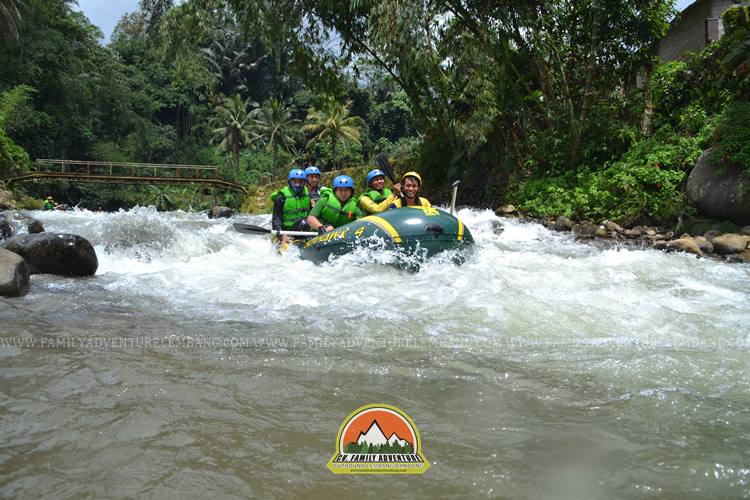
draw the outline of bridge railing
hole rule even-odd
[[[185,179],[220,179],[219,167],[183,164],[160,164],[71,160],[38,159],[32,167],[35,172],[73,174],[95,176],[123,176],[137,178],[147,178],[151,177]]]

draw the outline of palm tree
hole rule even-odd
[[[150,185],[148,186],[150,193],[148,197],[148,203],[152,204],[159,211],[168,211],[174,204],[172,198],[167,194],[167,189],[156,185]]]
[[[237,93],[233,97],[224,99],[222,104],[215,107],[214,111],[216,115],[211,121],[216,127],[212,132],[214,136],[214,142],[218,142],[217,151],[224,151],[231,150],[236,172],[239,176],[239,151],[241,146],[250,146],[261,137],[255,132],[257,125],[249,108],[257,107],[257,103],[247,100],[243,101]]]
[[[19,37],[18,29],[18,25],[21,19],[20,9],[24,6],[24,0],[0,0],[0,38],[4,40],[15,39]]]
[[[336,157],[336,143],[345,143],[348,139],[361,145],[359,127],[364,126],[364,120],[356,116],[349,116],[352,100],[342,104],[334,96],[326,96],[319,109],[313,106],[309,109],[306,119],[306,124],[302,127],[301,132],[317,134],[307,143],[309,144],[329,138],[331,142],[332,154],[336,168],[338,168]]]
[[[295,137],[299,130],[300,120],[292,118],[291,111],[281,100],[272,97],[259,109],[253,111],[252,113],[258,124],[258,130],[267,143],[267,148],[273,152],[273,167],[275,171],[278,166],[278,156],[279,148],[282,147],[288,152],[295,141]]]

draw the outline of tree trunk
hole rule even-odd
[[[340,167],[338,161],[336,157],[336,144],[337,140],[335,132],[334,132],[331,137],[332,137],[332,159],[334,170],[338,170]]]
[[[279,172],[278,169],[279,169],[278,162],[278,145],[274,143],[273,148],[273,171],[280,175],[284,172]]]
[[[571,167],[577,166],[583,130],[592,104],[592,82],[594,74],[596,56],[599,40],[599,5],[592,5],[592,20],[590,50],[588,56],[588,64],[586,69],[583,100],[580,115],[574,124],[574,138],[571,150]]]

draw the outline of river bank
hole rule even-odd
[[[573,233],[578,241],[594,240],[632,247],[643,248],[651,248],[668,252],[685,252],[700,257],[710,257],[730,263],[750,263],[750,226],[739,227],[730,223],[708,219],[692,218],[685,222],[680,221],[676,227],[637,225],[627,228],[612,221],[603,221],[599,224],[589,221],[574,222],[563,216],[552,218],[539,218],[527,217],[512,205],[505,205],[496,209],[496,214],[501,217],[514,218],[524,221],[539,223],[548,228],[556,231]],[[686,231],[693,231],[693,235]]]

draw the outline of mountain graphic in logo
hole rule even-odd
[[[396,432],[392,432],[391,436],[387,438],[378,423],[374,418],[367,432],[360,432],[356,442],[349,443],[345,449],[352,453],[410,453],[413,449],[413,444],[405,439],[400,438]]]
[[[340,427],[336,442],[336,451],[328,463],[328,467],[334,474],[423,474],[430,466],[421,449],[420,436],[414,423],[404,411],[396,407],[384,404],[371,404],[359,408],[350,414]]]

